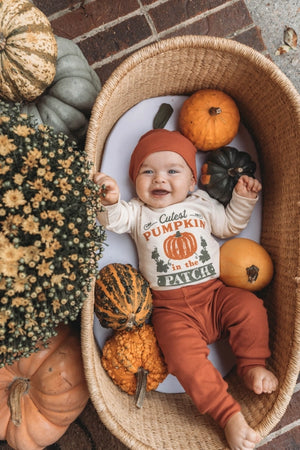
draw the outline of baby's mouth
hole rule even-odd
[[[161,189],[156,189],[152,191],[152,195],[155,196],[164,196],[170,193],[169,192],[169,191]]]

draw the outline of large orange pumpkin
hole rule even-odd
[[[226,285],[236,287],[243,288],[252,291],[257,291],[262,289],[269,284],[272,278],[274,269],[271,257],[265,249],[259,244],[251,239],[241,238],[234,238],[227,241],[220,247],[220,278]]]
[[[194,92],[182,105],[179,115],[179,128],[182,134],[192,141],[197,148],[204,151],[214,150],[229,144],[236,135],[238,131],[240,120],[240,116],[238,108],[234,100],[224,92],[213,89],[205,89]]]
[[[88,391],[84,376],[81,354],[79,334],[69,326],[61,326],[58,331],[58,335],[52,338],[47,349],[43,347],[36,353],[32,353],[28,358],[23,357],[11,365],[7,365],[0,369],[0,440],[6,440],[11,447],[18,450],[38,450],[54,443],[64,434],[70,424],[74,421],[84,408],[89,398]]]

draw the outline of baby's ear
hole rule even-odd
[[[194,190],[196,185],[196,181],[194,177],[195,176],[192,176],[189,190],[191,192],[195,191]]]

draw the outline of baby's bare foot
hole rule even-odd
[[[224,430],[228,445],[231,450],[245,450],[250,448],[254,448],[261,440],[261,436],[248,425],[242,413],[239,412],[235,414],[230,418],[225,426]]]
[[[238,412],[231,417],[228,421],[226,425],[224,430],[228,445],[231,450],[244,450],[251,449],[255,448],[255,445],[259,443],[262,439],[260,435],[248,425],[242,413]]]
[[[251,390],[257,394],[267,393],[271,393],[276,390],[278,385],[278,381],[275,375],[264,367],[262,366],[257,366],[251,368],[247,370],[243,376],[244,381],[246,386]]]

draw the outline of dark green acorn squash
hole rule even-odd
[[[95,306],[94,304],[95,313],[98,318],[101,325],[105,328],[111,328],[115,330],[121,330],[130,329],[136,326],[140,326],[150,317],[152,309],[152,297],[148,282],[145,279],[140,272],[139,272],[129,264],[113,263],[105,266],[99,271],[99,276],[96,282],[95,289]]]
[[[205,162],[202,166],[200,179],[201,183],[206,189],[210,196],[216,199],[225,205],[229,202],[232,196],[232,192],[239,178],[243,175],[254,177],[256,169],[256,163],[252,160],[250,155],[246,152],[240,151],[233,147],[226,146],[210,152]]]

